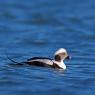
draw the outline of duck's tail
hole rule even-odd
[[[7,55],[7,59],[8,59],[12,62],[17,64],[15,65],[24,65],[25,62],[18,62],[12,59],[8,56]]]

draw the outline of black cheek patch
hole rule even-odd
[[[55,61],[61,61],[61,57],[59,55],[55,55]]]

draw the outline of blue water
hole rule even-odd
[[[0,95],[95,95],[95,0],[0,0]],[[38,67],[20,66],[8,65],[11,64],[9,63],[14,64],[7,59],[6,55],[10,56],[10,57],[19,62],[24,61],[28,58],[36,56],[43,56],[53,58],[53,55],[56,50],[61,47],[66,48],[69,53],[72,57],[72,60],[66,60],[65,63],[67,65],[67,69],[65,72],[59,71],[55,71],[54,69]]]

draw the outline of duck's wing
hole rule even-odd
[[[44,59],[53,60],[53,59],[45,57],[34,57],[27,59],[27,61],[39,59]]]
[[[30,64],[31,65],[37,65],[35,64],[40,65],[42,64],[43,66],[43,64],[46,65],[44,64],[49,65],[53,65],[53,63],[52,59],[43,57],[35,57],[28,59],[26,63]]]

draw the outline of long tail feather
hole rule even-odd
[[[11,62],[16,63],[18,64],[16,65],[25,65],[22,63],[26,63],[24,62],[18,62],[12,59],[8,56],[7,57]]]

